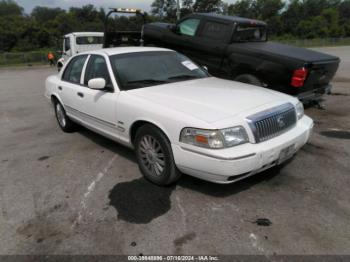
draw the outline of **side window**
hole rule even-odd
[[[227,35],[229,32],[230,28],[228,24],[214,22],[208,21],[206,22],[205,22],[204,26],[200,34],[201,37],[203,37],[215,40],[225,40],[226,37],[227,39]]]
[[[187,19],[179,24],[179,32],[184,35],[193,36],[195,35],[200,22],[200,20],[198,19]]]
[[[66,52],[70,50],[71,49],[70,44],[70,38],[65,38],[64,41],[64,47]]]
[[[89,62],[85,73],[84,84],[88,85],[89,80],[96,78],[101,78],[105,79],[106,83],[106,87],[112,87],[112,85],[108,69],[105,58],[101,56],[96,55],[92,55],[89,60]]]
[[[84,56],[80,56],[73,58],[67,66],[64,73],[63,74],[62,80],[74,83],[80,84],[81,75],[84,65],[85,62],[87,58],[87,55],[82,55]]]

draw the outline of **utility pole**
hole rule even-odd
[[[180,20],[181,16],[180,1],[181,0],[177,0],[177,10],[176,14],[177,16],[177,20]]]

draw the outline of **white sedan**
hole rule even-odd
[[[212,77],[203,69],[186,57],[172,50],[146,47],[119,47],[80,54],[71,58],[59,74],[49,77],[46,81],[46,95],[53,103],[58,123],[63,131],[70,132],[79,124],[120,143],[135,149],[138,165],[143,175],[149,180],[159,185],[167,185],[178,180],[183,173],[217,183],[231,183],[255,174],[289,159],[308,141],[313,127],[313,121],[305,115],[302,104],[295,98],[284,94],[259,87]]]

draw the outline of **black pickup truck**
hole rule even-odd
[[[261,21],[238,17],[213,14],[198,14],[189,15],[175,24],[161,23],[150,23],[145,25],[143,29],[143,39],[145,43],[165,47],[176,50],[186,55],[202,66],[206,66],[212,75],[219,77],[266,87],[296,96],[304,102],[319,100],[323,94],[330,92],[331,87],[330,82],[337,70],[340,61],[338,57],[310,50],[272,42],[268,41],[267,24]]]

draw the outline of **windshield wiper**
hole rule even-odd
[[[178,76],[169,77],[168,80],[184,80],[195,79],[199,78],[198,76],[190,75],[176,75]]]

